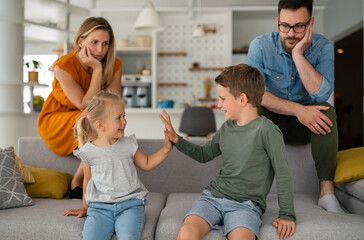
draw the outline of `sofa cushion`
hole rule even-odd
[[[345,183],[335,183],[335,187],[340,189],[342,191],[346,192],[351,195],[357,198],[362,201],[364,201],[364,179],[361,179],[356,181]]]
[[[35,181],[34,177],[30,171],[26,166],[15,153],[15,158],[17,167],[23,183],[34,183]]]
[[[84,222],[86,218],[68,217],[63,216],[62,213],[68,209],[77,209],[81,207],[83,201],[76,199],[34,199],[34,206],[20,209],[7,209],[1,211],[0,224],[1,239],[25,239],[29,240],[48,239],[57,239],[78,240],[82,240],[82,231]],[[158,221],[159,215],[165,203],[166,198],[164,195],[157,193],[150,193],[147,197],[148,201],[145,209],[146,217],[145,225],[143,230],[141,239],[154,239],[155,229]],[[118,238],[114,235],[112,239],[115,240]]]
[[[32,205],[32,199],[28,195],[26,191],[20,175],[16,163],[14,149],[13,147],[9,147],[4,149],[0,149],[0,209],[19,207]]]
[[[33,175],[35,179],[35,183],[25,184],[26,189],[30,197],[35,198],[51,198],[60,199],[64,197],[68,192],[69,184],[71,183],[73,176],[68,173],[59,171],[42,168],[36,168],[27,166]]]
[[[335,183],[335,194],[339,201],[346,209],[352,213],[363,214],[364,214],[364,179],[362,179],[357,181],[346,183]]]
[[[332,240],[339,239],[361,239],[364,234],[364,216],[351,214],[339,214],[325,211],[321,207],[317,206],[317,194],[294,194],[295,208],[297,217],[296,226],[296,232],[293,238],[305,240],[310,239],[328,239]],[[165,240],[176,239],[178,232],[182,225],[184,217],[194,201],[199,198],[202,194],[191,194],[175,193],[168,196],[166,205],[161,214],[156,233],[156,240]],[[260,240],[279,239],[271,237],[276,235],[276,230],[272,225],[273,220],[278,216],[277,194],[269,194],[267,198],[267,209],[263,217],[263,224],[260,230]],[[223,239],[221,227],[220,230],[212,230],[205,236],[204,240],[214,240]]]
[[[338,183],[355,181],[364,178],[364,147],[357,147],[359,148],[354,148],[338,152],[337,159],[337,167],[335,173],[335,177],[334,181]]]

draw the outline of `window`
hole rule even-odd
[[[33,60],[40,61],[42,65],[40,69],[38,69],[38,82],[41,84],[45,84],[49,87],[39,87],[35,86],[33,92],[34,96],[38,95],[46,99],[52,90],[52,84],[54,77],[52,72],[48,70],[52,65],[58,58],[58,55],[53,54],[51,55],[24,55],[24,63],[29,62]],[[24,86],[23,91],[23,105],[24,113],[30,113],[30,109],[29,105],[31,92],[30,94],[30,86]],[[28,82],[28,71],[32,71],[33,67],[31,64],[29,70],[24,64],[23,77],[24,82]]]

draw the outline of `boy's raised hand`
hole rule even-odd
[[[277,235],[278,235],[280,239],[287,239],[288,237],[292,237],[295,232],[295,223],[294,221],[281,218],[274,219],[273,226],[277,228]]]
[[[173,147],[172,143],[171,143],[170,139],[166,133],[166,129],[164,130],[165,140],[165,147],[170,151]]]
[[[165,126],[165,133],[166,137],[168,137],[170,141],[172,141],[175,145],[178,141],[178,136],[175,131],[171,123],[170,117],[166,111],[164,109],[163,112],[164,116],[161,114],[159,114],[159,118],[160,117],[162,121]]]

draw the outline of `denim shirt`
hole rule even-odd
[[[317,34],[313,34],[311,45],[305,50],[304,55],[316,70],[322,75],[323,79],[320,89],[316,93],[310,94],[303,85],[291,55],[285,52],[279,37],[278,32],[273,32],[260,36],[254,39],[251,43],[248,55],[247,64],[255,67],[260,71],[264,78],[265,82],[265,90],[283,99],[299,103],[305,105],[316,102],[326,102],[333,91],[334,87],[334,52],[333,45],[328,39],[321,35]]]

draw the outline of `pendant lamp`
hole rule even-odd
[[[205,34],[204,30],[204,26],[201,24],[197,24],[197,25],[193,32],[192,37],[195,38],[199,38],[204,36]],[[201,9],[201,0],[199,0],[198,3],[198,8],[197,19],[200,19]]]
[[[135,23],[134,28],[137,30],[148,30],[152,31],[154,30],[159,31],[163,30],[159,15],[156,11],[154,6],[151,0],[148,0],[147,2],[139,14]]]

